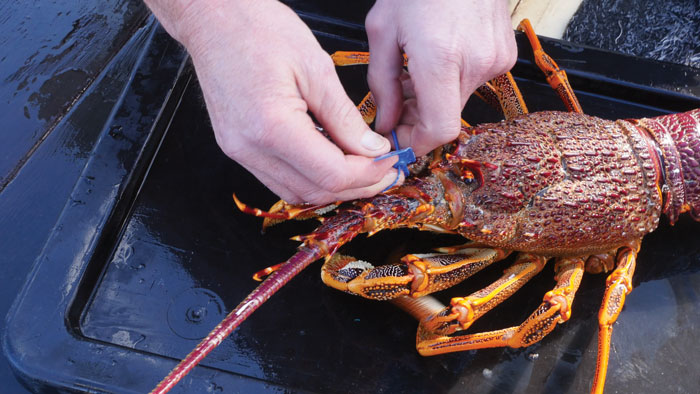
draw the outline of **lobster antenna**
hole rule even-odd
[[[151,394],[167,393],[172,388],[198,364],[256,310],[283,286],[310,264],[320,258],[320,251],[301,246],[300,250],[256,288],[207,335],[167,376],[152,390]]]

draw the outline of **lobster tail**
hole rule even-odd
[[[653,118],[646,118],[635,121],[636,125],[643,128],[651,134],[658,145],[664,178],[661,186],[665,201],[664,210],[671,223],[675,223],[680,213],[689,212],[694,219],[700,221],[700,108],[683,113],[665,115]]]

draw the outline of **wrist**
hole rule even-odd
[[[212,33],[217,26],[222,26],[225,19],[224,13],[239,1],[211,0],[144,0],[159,21],[170,35],[185,46],[189,51],[191,47],[196,47],[197,43],[205,39],[206,33]],[[233,22],[229,18],[228,23]]]

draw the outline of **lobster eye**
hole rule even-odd
[[[469,170],[467,169],[463,169],[461,174],[460,175],[464,183],[469,185],[475,181],[475,177],[473,173]]]

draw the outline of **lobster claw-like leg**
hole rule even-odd
[[[639,242],[634,246],[621,248],[617,256],[617,264],[616,268],[608,277],[606,281],[606,290],[599,314],[599,330],[597,364],[595,376],[591,392],[594,393],[603,393],[608,363],[613,325],[622,310],[626,296],[632,289],[632,279],[636,265],[636,256],[639,246]]]
[[[551,87],[555,90],[566,106],[568,111],[572,112],[583,113],[581,106],[569,82],[565,71],[559,68],[556,62],[548,55],[544,51],[528,19],[523,19],[520,23],[517,28],[525,33],[531,45],[536,64],[546,76],[547,80]]]
[[[430,321],[441,316],[431,315],[421,320],[417,335],[417,348],[421,355],[435,355],[451,352],[485,348],[510,346],[515,348],[528,346],[538,341],[554,329],[557,323],[565,322],[570,316],[571,311],[570,307],[583,274],[585,265],[583,259],[577,257],[558,259],[555,267],[557,283],[554,289],[546,294],[542,303],[521,325],[500,330],[465,335],[449,336],[450,332],[439,330],[436,324]],[[514,265],[537,266],[543,264],[543,257],[528,255],[521,255]],[[489,309],[499,303],[509,295],[503,293],[514,292],[505,287],[501,286],[495,290],[491,299],[493,304]],[[443,327],[450,331],[454,329],[454,324],[445,321]],[[534,267],[538,273],[541,268]],[[480,311],[481,315],[486,312]]]
[[[487,266],[506,257],[509,252],[492,248],[475,247],[468,245],[455,248],[443,248],[450,253],[410,254],[402,258],[400,263],[376,266],[364,261],[358,260],[353,257],[337,254],[327,259],[322,268],[322,279],[325,284],[336,289],[376,300],[386,300],[405,295],[418,297],[451,287]]]
[[[234,193],[233,198],[239,210],[245,213],[264,218],[263,225],[263,230],[280,222],[292,219],[303,220],[314,218],[323,221],[322,215],[338,207],[341,202],[338,202],[322,205],[302,204],[298,205],[290,204],[283,200],[280,200],[271,207],[269,211],[265,211],[251,207],[239,200]]]

